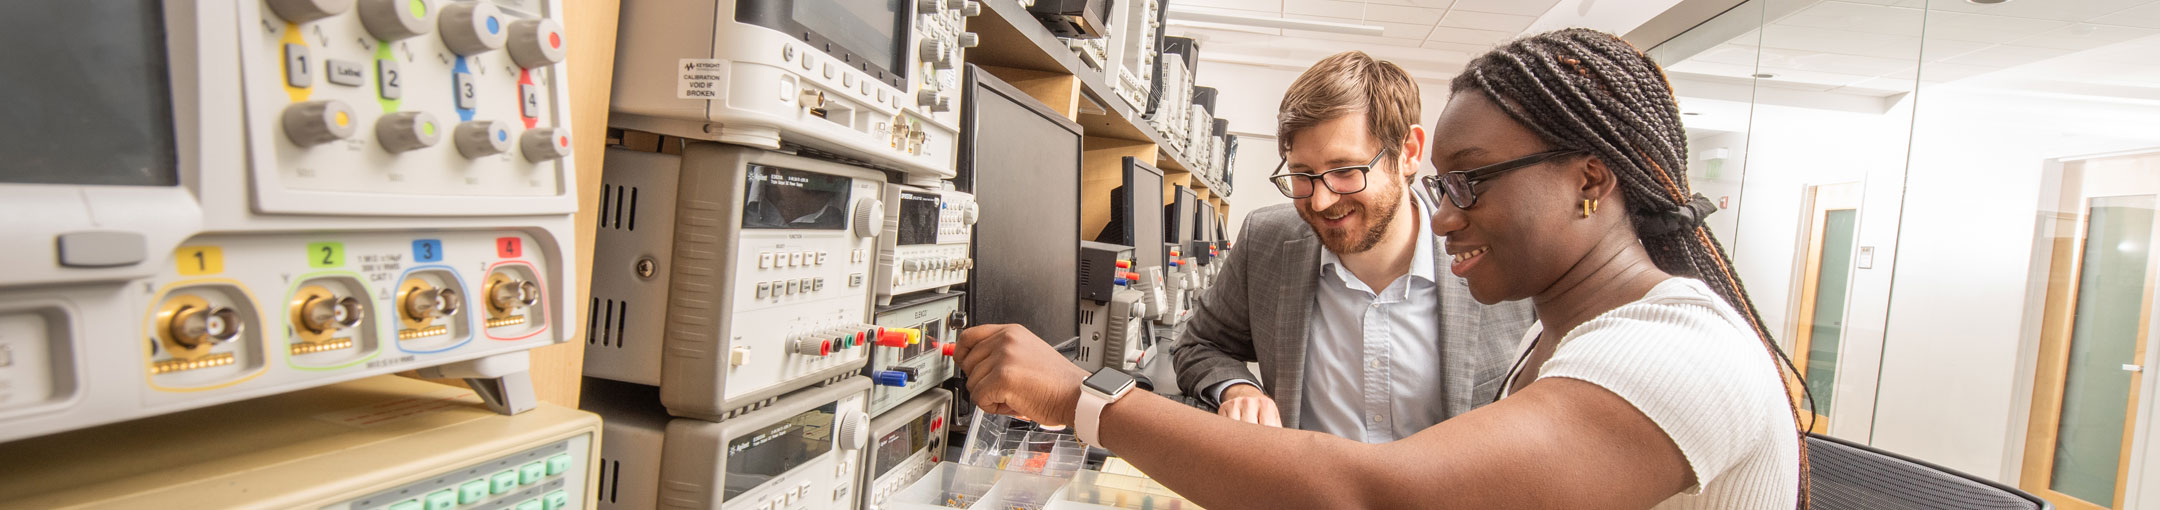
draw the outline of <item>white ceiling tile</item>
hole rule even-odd
[[[1925,83],[1945,83],[1965,79],[1984,74],[2004,70],[2000,67],[1937,63],[1929,63],[1913,71],[1907,71],[1885,75],[1882,77],[1894,80],[1912,80],[1916,78]]]
[[[1772,48],[1765,48],[1761,54],[1760,66],[1764,69],[1775,69],[1824,72],[1866,76],[1873,76],[1908,70],[1920,65],[1916,58],[1896,59],[1806,51],[1797,51]]]
[[[1778,24],[1762,28],[1761,43],[1763,47],[1827,52],[1890,58],[1918,59],[1922,50],[1922,41],[1917,31],[1911,34],[1889,34],[1847,31],[1835,29]]]
[[[1172,0],[1177,8],[1196,7],[1201,7],[1280,13],[1283,9],[1284,0]]]
[[[1727,43],[1712,48],[1697,54],[1689,59],[1706,62],[1743,66],[1755,66],[1760,60],[1760,48],[1739,44]]]
[[[1438,25],[1444,27],[1466,28],[1520,33],[1536,21],[1537,17],[1533,16],[1489,13],[1461,10],[1451,10],[1439,19]]]
[[[1384,30],[1380,37],[1389,38],[1412,39],[1422,41],[1432,29],[1431,24],[1415,24],[1373,20],[1359,20],[1307,15],[1285,14],[1284,19],[1291,19],[1378,26]]]
[[[2131,26],[2150,28],[2160,28],[2160,0],[2107,15],[2087,20],[2092,23]]]
[[[1423,41],[1417,38],[1376,37],[1363,35],[1308,31],[1291,29],[1284,29],[1284,44],[1305,44],[1297,39],[1303,39],[1368,44],[1382,46],[1394,46],[1415,47]]]
[[[2072,53],[2068,50],[2014,45],[1996,45],[1946,58],[1930,61],[1957,64],[2000,67],[2013,67],[2058,57]]]
[[[2074,24],[2029,37],[2021,38],[2013,41],[2016,45],[2071,50],[2085,50],[2139,39],[2160,34],[2160,30],[2109,25]]]
[[[1871,75],[1865,75],[1764,66],[1756,70],[1756,74],[1769,74],[1769,78],[1759,78],[1764,82],[1773,82],[1840,87],[1863,81],[1875,77]]]
[[[1774,21],[1771,25],[1782,25],[1840,30],[1854,32],[1896,35],[1920,35],[1924,18],[1923,10],[1835,1],[1827,1],[1814,4]]]
[[[1746,78],[1753,74],[1755,67],[1751,65],[1741,65],[1689,60],[1666,67],[1668,74],[1682,73],[1741,78]]]
[[[1431,25],[1439,20],[1446,9],[1389,5],[1356,1],[1330,0],[1289,0],[1284,6],[1284,13],[1289,14],[1324,17],[1349,20],[1373,20],[1397,23]]]
[[[1493,49],[1495,45],[1485,44],[1474,44],[1439,41],[1426,41],[1420,47],[1424,49],[1467,56],[1471,58],[1482,55]]]
[[[1370,0],[1374,4],[1391,5],[1440,9],[1448,9],[1456,0]]]
[[[1541,16],[1557,4],[1560,0],[1455,0],[1452,9],[1491,13],[1537,16]]]
[[[1945,11],[2045,20],[2068,21],[2084,21],[2123,10],[2150,4],[2153,0],[2082,0],[2012,1],[1994,4],[1975,4],[1963,1],[1936,0],[1928,3],[1930,9],[1938,12]]]
[[[2068,22],[2039,19],[1939,11],[1929,11],[1925,37],[1931,42],[1938,40],[1952,40],[2001,43],[2067,26]]]
[[[1446,27],[1435,27],[1425,41],[1449,42],[1484,45],[1493,45],[1502,43],[1512,40],[1519,34],[1515,32],[1509,32]]]

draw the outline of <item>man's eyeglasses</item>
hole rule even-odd
[[[1456,208],[1466,210],[1475,205],[1477,196],[1474,186],[1506,172],[1535,165],[1558,157],[1580,153],[1582,151],[1571,149],[1558,149],[1537,153],[1506,161],[1467,170],[1448,172],[1421,178],[1429,197],[1445,195]]]
[[[1269,178],[1282,194],[1293,199],[1309,198],[1313,193],[1315,181],[1319,181],[1329,190],[1338,195],[1359,193],[1367,187],[1367,173],[1391,151],[1382,150],[1364,165],[1341,167],[1318,173],[1285,172],[1287,160],[1283,161]]]

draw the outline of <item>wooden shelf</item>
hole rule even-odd
[[[1123,157],[1132,157],[1163,170],[1165,178],[1163,193],[1167,204],[1174,199],[1173,186],[1189,186],[1227,217],[1228,201],[1212,192],[1210,183],[1190,170],[1198,167],[1171,149],[1165,136],[1115,93],[1111,79],[1104,71],[1089,67],[1063,42],[1047,30],[1015,0],[979,0],[984,7],[983,14],[969,19],[968,30],[977,34],[981,44],[965,51],[964,60],[1011,84],[1082,126],[1084,136],[1081,175],[1081,238],[1094,239],[1108,223],[1110,216],[1108,193],[1122,184]]]

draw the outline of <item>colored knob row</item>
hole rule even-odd
[[[288,138],[297,145],[308,147],[350,138],[357,132],[359,121],[354,109],[343,101],[327,99],[297,103],[287,107],[281,120]],[[386,151],[400,153],[434,146],[442,140],[441,122],[427,112],[407,111],[386,114],[377,123],[375,130],[376,138]],[[512,147],[512,124],[502,121],[476,120],[459,123],[453,130],[451,137],[460,154],[470,159],[505,153]],[[527,130],[517,136],[515,144],[530,162],[543,162],[568,157],[572,147],[567,128],[544,127]]]
[[[514,63],[524,68],[537,68],[561,62],[565,56],[566,46],[561,25],[550,19],[512,20],[492,4],[480,2],[459,2],[437,10],[438,0],[358,0],[358,11],[363,25],[372,36],[384,41],[397,41],[425,34],[438,26],[442,29],[442,41],[453,51],[462,56],[470,56],[507,47]],[[356,0],[269,0],[269,6],[278,16],[292,23],[305,23],[341,14],[354,8]]]

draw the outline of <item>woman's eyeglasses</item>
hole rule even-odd
[[[1475,205],[1477,196],[1474,186],[1506,172],[1535,165],[1559,157],[1582,152],[1574,149],[1558,149],[1536,153],[1510,160],[1467,170],[1448,172],[1422,178],[1429,199],[1443,194],[1456,208],[1466,210]]]
[[[1364,165],[1341,167],[1318,173],[1284,172],[1288,160],[1279,164],[1277,171],[1268,178],[1284,196],[1294,199],[1310,198],[1314,190],[1314,182],[1318,181],[1329,190],[1338,195],[1359,193],[1367,187],[1367,173],[1390,151],[1382,150]]]

